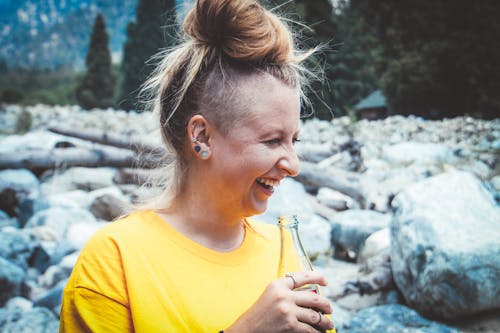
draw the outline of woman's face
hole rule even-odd
[[[289,87],[280,81],[269,75],[257,75],[241,83],[237,93],[238,110],[227,110],[227,112],[239,112],[241,118],[237,119],[226,135],[216,130],[211,135],[210,143],[212,154],[210,161],[210,171],[207,175],[214,197],[215,204],[226,210],[231,209],[236,213],[246,217],[264,212],[267,207],[267,201],[273,193],[274,189],[284,177],[297,175],[299,171],[299,164],[294,145],[298,137],[300,118],[300,103],[298,90]]]

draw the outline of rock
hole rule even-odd
[[[5,232],[0,233],[0,256],[7,260],[8,260],[22,268],[27,268],[28,266],[29,260],[33,253],[36,243],[34,239],[27,233],[22,230],[15,229],[10,232]]]
[[[300,221],[299,228],[299,235],[304,246],[309,255],[313,257],[321,253],[326,253],[331,249],[330,240],[331,226],[327,221],[315,214],[309,202],[309,196],[306,192],[303,185],[289,178],[285,178],[275,192],[268,202],[268,208],[265,213],[255,217],[255,220],[277,225],[279,215],[297,215]]]
[[[6,212],[11,216],[17,216],[20,212],[18,206],[20,202],[26,199],[35,199],[39,194],[39,182],[35,175],[30,170],[23,169],[12,170],[8,169],[6,170],[0,170],[0,209]]]
[[[58,332],[59,324],[58,320],[49,309],[36,307],[30,310],[24,311],[17,309],[8,311],[6,310],[0,310],[0,331],[4,333],[53,333]]]
[[[59,266],[68,277],[76,263],[80,253],[78,252],[74,252],[72,253],[67,255],[60,261]]]
[[[71,244],[73,248],[78,250],[83,248],[83,247],[94,233],[102,227],[108,223],[95,222],[91,223],[83,222],[81,223],[74,223],[69,226],[66,236],[66,239],[70,245]]]
[[[14,310],[19,309],[17,310],[27,311],[31,309],[33,307],[33,303],[29,300],[23,297],[17,296],[12,298],[5,304],[5,309],[8,310]]]
[[[348,209],[358,209],[360,208],[358,203],[350,197],[339,192],[328,188],[320,188],[317,194],[317,198],[320,203],[330,208],[334,209],[338,211],[342,211]]]
[[[113,186],[113,179],[115,171],[113,168],[104,167],[100,168],[95,168],[75,167],[67,170],[62,173],[58,173],[53,175],[42,184],[41,188],[43,193],[48,194],[52,194],[66,192],[74,190],[78,190],[91,191],[102,188]]]
[[[22,268],[12,263],[0,256],[0,307],[2,306],[12,297],[20,295],[21,291],[21,286],[25,276],[25,274]]]
[[[55,240],[59,241],[65,238],[69,226],[74,223],[95,223],[96,221],[93,215],[89,212],[85,210],[76,208],[72,209],[68,208],[66,209],[59,207],[53,207],[36,213],[27,223],[25,228],[46,227],[54,234]]]
[[[27,222],[36,212],[49,208],[49,205],[42,199],[34,199],[28,198],[20,201],[18,207],[18,213],[19,227],[23,228]]]
[[[94,200],[90,206],[90,210],[93,215],[98,219],[106,220],[107,221],[111,221],[120,216],[124,213],[125,208],[128,204],[126,202],[112,195],[106,194],[98,197]]]
[[[458,330],[438,323],[427,320],[422,317],[415,311],[402,305],[394,304],[378,306],[362,310],[352,317],[348,324],[341,328],[338,332],[349,333],[379,333],[381,332],[388,333],[460,333]]]
[[[58,193],[50,195],[46,197],[46,203],[51,207],[73,208],[88,209],[91,203],[92,198],[88,192],[81,190],[73,190],[71,191]]]
[[[11,218],[7,213],[2,210],[0,210],[0,230],[1,232],[4,227],[12,227],[16,229],[19,227],[19,223],[17,219],[15,218]]]
[[[38,284],[43,288],[49,289],[54,287],[58,282],[65,279],[69,277],[68,271],[64,268],[61,267],[57,265],[52,265],[41,275],[38,278]]]
[[[329,303],[331,304],[332,310],[331,318],[336,328],[343,327],[349,322],[352,316],[351,312],[346,310],[343,308],[339,306],[334,302]]]
[[[41,273],[45,272],[45,271],[50,265],[50,256],[48,252],[46,251],[42,245],[38,245],[34,248],[33,252],[28,261],[30,266],[35,268]]]
[[[390,249],[390,228],[383,228],[373,233],[366,239],[358,257],[358,263],[366,264],[369,259],[373,258],[382,253]]]
[[[407,165],[412,163],[427,164],[453,163],[454,157],[452,150],[448,146],[431,143],[407,142],[403,142],[397,144],[384,146],[382,156],[388,162],[394,165]]]
[[[392,267],[395,280],[407,303],[424,315],[430,317],[451,319],[470,315],[487,310],[500,308],[500,248],[500,210],[487,190],[475,176],[464,172],[450,172],[433,177],[409,187],[398,195],[393,201],[395,213],[391,228],[391,249]]]
[[[355,259],[365,240],[374,232],[384,228],[388,227],[391,217],[390,215],[367,210],[349,210],[339,213],[331,217],[329,221],[332,225],[332,243],[335,249],[335,253],[338,258],[343,258],[351,260]]]
[[[26,169],[17,169],[15,170],[9,169],[5,170],[0,170],[0,192],[7,188],[9,188],[15,191],[18,199],[29,198],[34,198],[38,196],[39,192],[39,182],[36,176],[30,171]]]
[[[329,145],[321,144],[302,143],[296,146],[297,154],[301,160],[317,163],[330,156],[336,152]]]
[[[43,294],[34,302],[34,306],[45,307],[49,309],[53,309],[59,306],[62,302],[62,297],[63,291],[67,283],[67,279],[61,281],[55,286],[47,292]]]

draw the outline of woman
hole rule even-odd
[[[298,273],[278,279],[279,233],[276,227],[251,221],[246,218],[265,211],[268,199],[284,177],[297,175],[300,165],[293,145],[298,139],[300,108],[300,62],[306,55],[296,56],[290,33],[281,21],[253,0],[199,0],[183,22],[187,40],[177,49],[166,55],[146,87],[155,93],[154,107],[159,113],[163,139],[175,156],[174,179],[156,209],[138,211],[108,225],[93,236],[82,252],[64,292],[60,332],[316,332],[334,328],[326,315],[332,312],[328,300],[313,292],[292,290],[307,284],[327,285],[325,279],[317,273]]]

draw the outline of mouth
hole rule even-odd
[[[274,187],[275,187],[279,186],[280,182],[279,180],[272,179],[259,177],[256,181],[258,185],[259,185],[268,191],[272,193],[274,192]]]

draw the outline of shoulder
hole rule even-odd
[[[147,211],[138,211],[121,217],[114,221],[109,223],[94,233],[83,248],[80,256],[87,259],[91,258],[100,259],[101,255],[105,254],[107,258],[119,256],[123,245],[132,242],[136,242],[146,238],[148,232],[151,228],[152,218],[151,212]]]

